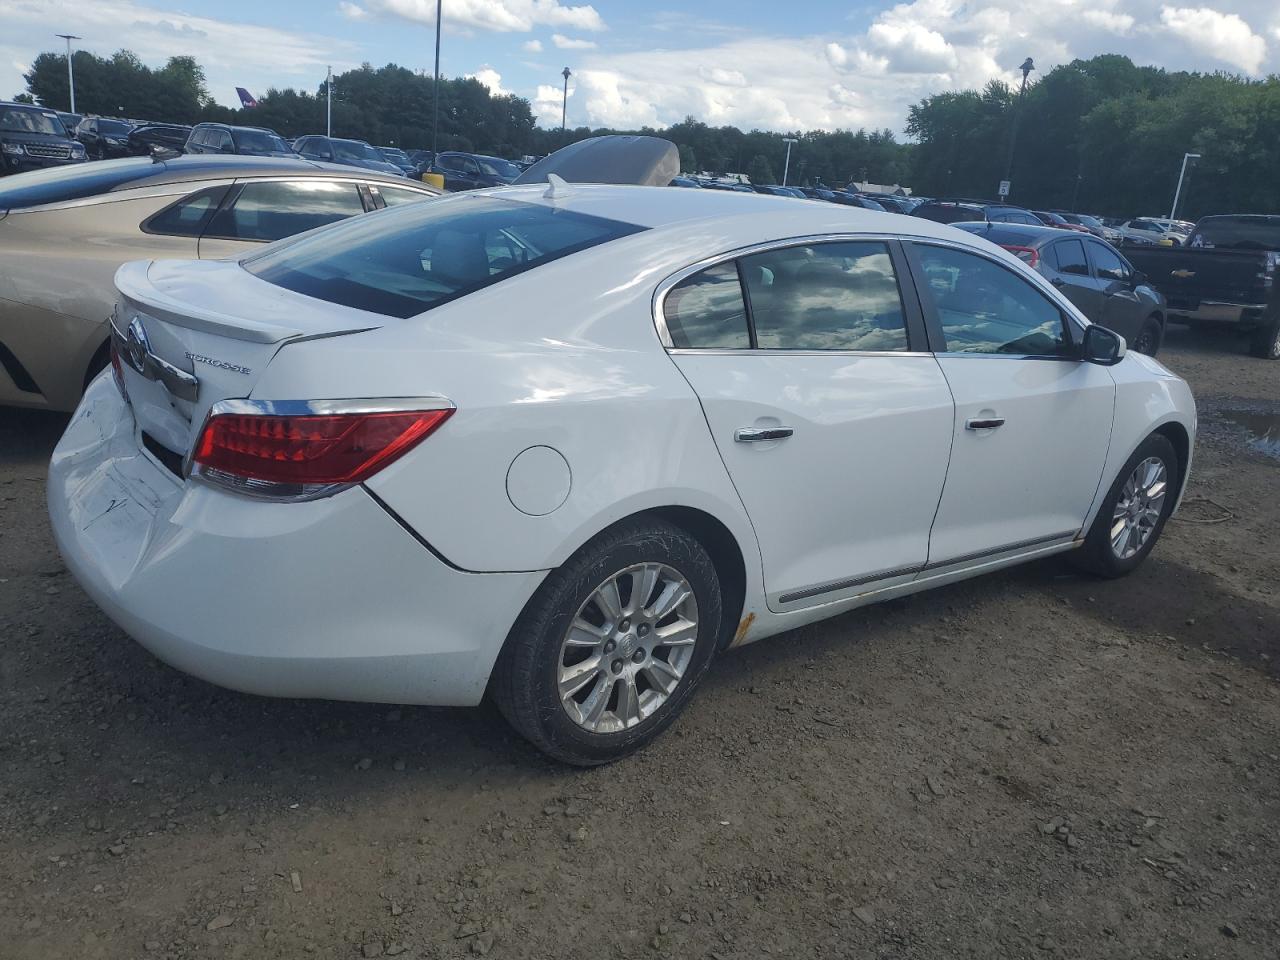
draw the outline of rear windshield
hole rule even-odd
[[[73,165],[11,175],[0,179],[0,210],[9,210],[88,197],[108,192],[126,183],[152,175],[160,168],[149,158],[140,157]]]
[[[237,148],[238,153],[246,155],[270,155],[280,153],[289,154],[293,153],[292,148],[279,137],[273,134],[262,131],[246,130],[233,130],[232,134]]]
[[[342,140],[332,140],[331,142],[334,159],[346,161],[364,161],[385,162],[384,158],[375,151],[372,146],[358,141]]]
[[[985,218],[982,210],[971,207],[947,205],[934,205],[926,204],[918,207],[913,212],[915,216],[943,223],[949,223],[981,221]]]
[[[640,231],[643,227],[540,205],[488,197],[459,197],[451,200],[403,205],[386,212],[352,219],[241,261],[244,268],[265,281],[309,297],[398,318],[410,317],[555,259]]]
[[[65,131],[56,113],[18,107],[0,107],[0,131],[4,132],[42,134],[60,137],[66,137]]]
[[[1238,217],[1214,217],[1201,220],[1197,225],[1189,243],[1190,246],[1261,250],[1272,251],[1280,250],[1280,217],[1242,216]]]
[[[516,165],[507,161],[495,158],[477,156],[475,158],[483,173],[505,179],[509,181],[517,178],[521,171]]]

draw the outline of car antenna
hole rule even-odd
[[[557,174],[552,173],[547,175],[548,189],[543,193],[543,198],[553,200],[562,199],[573,195],[572,186]]]

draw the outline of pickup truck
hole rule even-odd
[[[1167,299],[1169,321],[1193,325],[1227,325],[1249,334],[1251,355],[1267,359],[1280,359],[1280,287],[1275,283],[1280,263],[1280,215],[1224,215],[1205,217],[1198,222],[1183,246],[1125,246],[1125,255]]]

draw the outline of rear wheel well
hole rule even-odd
[[[1169,422],[1157,428],[1154,432],[1166,438],[1173,446],[1178,459],[1178,467],[1179,471],[1177,489],[1180,496],[1188,473],[1190,449],[1190,438],[1185,428],[1178,422]]]
[[[745,601],[746,574],[744,557],[735,537],[723,523],[712,515],[696,508],[680,506],[670,506],[642,512],[660,517],[685,530],[699,541],[710,555],[720,580],[722,599],[722,618],[721,635],[718,648],[723,649],[731,643],[739,625]]]

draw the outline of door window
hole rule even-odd
[[[904,310],[890,252],[886,243],[858,241],[784,247],[746,257],[740,260],[757,344],[760,349],[864,351],[906,351],[908,344]]]
[[[223,238],[256,241],[273,241],[365,212],[356,184],[322,180],[299,180],[278,182],[252,182],[245,185],[233,206],[218,213],[210,224],[209,235]]]
[[[225,150],[233,147],[233,141],[229,131],[221,130],[217,132],[217,146],[219,150]]]
[[[1113,250],[1101,243],[1091,243],[1090,248],[1097,275],[1100,279],[1123,282],[1129,279],[1131,272],[1126,262]]]
[[[664,300],[663,311],[672,346],[678,348],[726,349],[745,349],[751,346],[745,305],[736,265],[732,261],[710,267],[685,279],[671,289]]]
[[[439,158],[437,162],[438,166],[446,170],[455,171],[463,170],[463,165],[462,158],[455,155],[446,155]]]
[[[428,192],[378,184],[374,189],[379,193],[388,207],[395,206],[403,203],[419,201],[432,198],[434,194]]]
[[[927,291],[934,301],[945,342],[945,351],[952,353],[1064,357],[1070,353],[1070,342],[1062,313],[1051,300],[1013,272],[981,256],[952,248],[917,245]]]
[[[1055,243],[1051,249],[1056,257],[1057,269],[1061,272],[1067,274],[1088,276],[1089,270],[1083,244],[1080,240],[1071,239]]]

